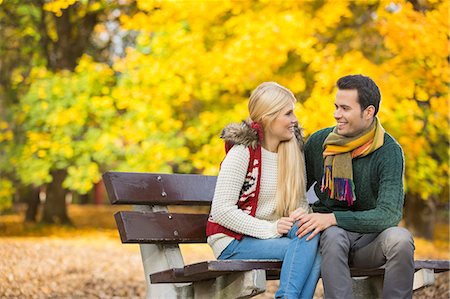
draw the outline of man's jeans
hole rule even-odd
[[[391,299],[412,298],[412,292],[414,272],[414,242],[412,237],[408,230],[400,227],[395,227],[389,228],[378,234],[363,234],[350,232],[336,226],[332,226],[322,232],[320,243],[320,249],[323,259],[321,271],[324,288],[324,297],[327,299],[353,298],[352,289],[352,280],[350,274],[349,267],[362,268],[375,268],[385,265],[385,271],[383,287],[383,299]]]
[[[315,236],[312,240],[306,242],[307,235],[300,239],[295,234],[298,228],[296,223],[285,237],[270,239],[261,239],[245,236],[239,241],[235,240],[230,243],[221,254],[218,259],[270,259],[283,260],[280,278],[280,286],[276,294],[276,298],[312,298],[320,275],[320,267],[321,257],[318,250],[319,235]]]

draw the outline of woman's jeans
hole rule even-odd
[[[300,239],[295,234],[298,229],[296,222],[286,236],[274,239],[259,239],[247,236],[244,236],[240,241],[234,240],[228,245],[218,258],[222,260],[229,259],[253,259],[270,260],[274,259],[283,261],[280,277],[280,285],[278,290],[275,295],[278,298],[312,298],[320,275],[320,269],[321,257],[318,250],[318,243],[321,235],[317,235],[312,239],[306,242],[307,235]]]

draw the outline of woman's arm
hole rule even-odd
[[[282,236],[277,231],[277,221],[273,222],[259,219],[248,214],[238,208],[237,203],[246,175],[250,157],[248,148],[242,145],[235,145],[228,153],[222,163],[217,182],[211,209],[211,215],[214,221],[227,228],[238,233],[262,239],[274,238]]]

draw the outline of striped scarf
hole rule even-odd
[[[340,201],[346,201],[350,207],[356,199],[354,188],[352,164],[352,159],[365,156],[373,152],[382,146],[384,142],[384,130],[377,117],[374,122],[367,130],[354,137],[347,137],[337,134],[337,127],[328,135],[323,144],[324,150],[323,154],[324,160],[324,174],[322,179],[321,192],[328,188],[328,194],[331,199],[336,199]]]

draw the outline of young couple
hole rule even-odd
[[[295,97],[290,90],[274,82],[261,83],[251,94],[248,105],[249,119],[241,124],[231,124],[223,130],[222,135],[227,153],[221,165],[207,228],[208,241],[218,259],[278,259],[283,261],[277,298],[312,298],[320,275],[323,280],[325,298],[352,298],[352,283],[349,267],[372,268],[385,265],[383,298],[411,298],[414,270],[413,252],[414,246],[412,236],[407,230],[396,226],[401,221],[404,198],[403,182],[404,160],[401,147],[382,127],[377,117],[381,97],[378,87],[370,78],[360,75],[351,75],[340,78],[337,82],[338,90],[334,101],[336,126],[320,130],[312,135],[304,145],[302,132],[294,112]],[[318,200],[309,208],[306,192],[312,185]]]

